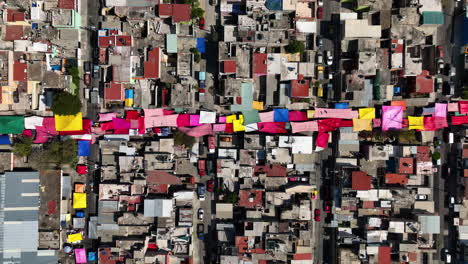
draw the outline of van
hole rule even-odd
[[[317,56],[317,64],[322,64],[323,62],[323,55],[320,53],[318,53]]]

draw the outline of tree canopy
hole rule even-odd
[[[177,145],[185,146],[186,148],[191,149],[195,142],[195,138],[184,133],[179,131],[177,131],[174,135],[174,144]]]
[[[225,200],[223,201],[227,203],[231,203],[233,204],[237,203],[238,199],[239,198],[237,193],[233,192],[229,192],[225,194],[223,200]]]
[[[192,8],[191,13],[191,17],[194,18],[201,18],[203,17],[205,12],[202,8],[196,7],[194,8]]]
[[[295,40],[291,40],[287,46],[285,48],[286,52],[289,53],[303,53],[305,50],[305,46],[303,42],[301,41]]]
[[[71,94],[67,92],[61,92],[54,95],[51,110],[55,113],[53,114],[62,115],[74,115],[81,111],[81,107],[82,105],[79,97],[76,95]]]
[[[77,145],[75,141],[71,138],[63,141],[53,141],[49,143],[44,144],[42,148],[37,148],[32,151],[30,158],[32,163],[38,168],[59,167],[65,165],[75,166],[78,160],[77,153]]]
[[[26,137],[20,136],[22,137],[18,137],[14,142],[12,146],[13,148],[13,150],[12,150],[15,155],[21,157],[26,157],[30,155],[32,150],[32,146],[33,140],[31,137]]]

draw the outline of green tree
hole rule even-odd
[[[191,18],[201,18],[203,17],[205,12],[202,8],[196,7],[194,8],[192,8],[191,13]]]
[[[174,135],[174,143],[175,145],[184,146],[189,149],[191,149],[195,143],[195,138],[184,133],[179,131],[177,131]]]
[[[32,149],[33,138],[20,136],[14,142],[12,146],[13,148],[13,153],[17,156],[21,157],[25,157],[30,156]]]
[[[77,164],[78,159],[77,152],[77,145],[74,139],[68,139],[63,141],[53,141],[43,145],[43,147],[41,148],[34,149],[30,156],[31,160],[35,167],[43,169],[53,167],[60,167],[63,165],[69,165],[73,167]]]
[[[432,155],[432,159],[436,161],[440,159],[441,157],[441,153],[439,152],[434,152]]]
[[[287,46],[285,48],[286,52],[289,53],[293,54],[296,53],[303,53],[305,50],[305,46],[303,42],[301,41],[295,40],[291,40]]]
[[[237,202],[239,198],[237,193],[233,192],[229,192],[225,194],[223,198],[224,202],[228,203],[232,203],[233,204],[237,203]]]
[[[75,87],[79,87],[80,77],[80,72],[78,67],[77,66],[73,66],[68,68],[67,69],[68,74],[72,76],[72,82],[77,86]]]
[[[81,107],[82,105],[79,97],[76,95],[71,94],[67,92],[61,92],[54,95],[51,110],[55,113],[53,114],[62,115],[74,115],[81,111]]]

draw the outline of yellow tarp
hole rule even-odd
[[[82,114],[81,112],[74,115],[55,115],[55,126],[57,131],[78,131],[83,129],[82,124],[83,126],[82,118]]]
[[[86,193],[73,193],[73,208],[78,209],[82,208],[86,208],[87,206],[86,197]]]
[[[359,118],[362,119],[375,119],[375,108],[360,108],[359,111]]]
[[[125,99],[125,106],[128,107],[132,107],[133,105],[134,99],[132,98],[129,98]]]
[[[243,120],[234,120],[233,123],[233,128],[234,132],[246,131],[245,130],[245,128],[243,124]]]
[[[233,121],[237,119],[236,115],[228,115],[230,116],[226,116],[226,123],[233,123]]]
[[[75,233],[77,234],[72,234],[68,235],[68,242],[70,243],[77,242],[83,240],[82,234],[80,233]]]
[[[307,110],[307,118],[312,119],[310,118],[314,118],[315,112],[315,110]]]
[[[424,117],[422,116],[419,117],[415,116],[408,116],[409,129],[412,130],[410,129],[424,130]]]
[[[263,110],[264,108],[264,103],[260,101],[253,101],[252,104],[252,108],[256,110]]]
[[[354,132],[363,131],[372,131],[372,119],[359,119],[353,118],[353,130]]]

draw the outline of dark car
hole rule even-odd
[[[84,76],[84,81],[85,85],[88,85],[88,87],[91,83],[91,77],[90,73],[85,73]]]
[[[324,8],[321,7],[317,8],[317,19],[323,19],[323,9]]]
[[[90,73],[91,71],[91,62],[84,62],[83,66],[85,73]]]
[[[19,103],[19,92],[16,90],[14,91],[12,97],[13,95],[13,102],[15,103]]]
[[[93,67],[93,71],[92,76],[94,79],[99,79],[100,77],[100,66],[98,65],[94,65]]]
[[[198,237],[200,240],[204,240],[204,224],[201,224],[201,223],[197,225],[197,233]]]
[[[214,190],[214,182],[213,180],[209,180],[207,183],[207,191],[209,192],[213,192]]]
[[[317,36],[316,40],[317,44],[316,42],[317,47],[319,47],[319,48],[323,46],[323,41],[322,37],[318,36]]]

